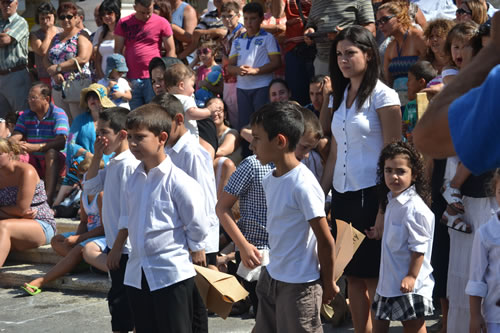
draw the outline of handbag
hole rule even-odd
[[[292,50],[297,57],[303,59],[307,61],[312,61],[315,59],[317,52],[316,46],[314,44],[312,45],[308,45],[304,42],[300,42],[302,43],[297,44]],[[302,11],[301,0],[296,0],[299,15],[303,23],[304,27],[307,25],[307,20],[304,16],[303,12]]]
[[[62,84],[62,90],[63,98],[67,103],[76,102],[80,102],[80,94],[81,90],[88,87],[92,83],[91,78],[84,74],[76,58],[71,59],[74,60],[78,69],[79,75],[78,77],[75,72],[70,73],[66,80]]]

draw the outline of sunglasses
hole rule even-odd
[[[210,53],[211,52],[213,51],[209,48],[205,48],[197,50],[197,54],[199,55],[202,54],[206,55]]]
[[[76,17],[73,15],[69,15],[69,14],[67,15],[63,15],[59,16],[59,20],[64,21],[65,19],[72,20],[73,17]]]
[[[395,15],[388,15],[390,16],[385,16],[380,18],[380,19],[375,21],[376,26],[380,26],[385,24],[391,20],[391,19],[395,17]]]
[[[468,11],[466,11],[466,10],[462,8],[458,8],[456,11],[456,16],[464,15],[468,14],[466,15],[472,15],[472,12]]]

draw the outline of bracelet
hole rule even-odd
[[[43,151],[42,150],[46,145],[46,143],[40,143],[42,144],[38,144],[40,145],[39,150],[39,151]]]

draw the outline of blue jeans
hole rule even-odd
[[[251,115],[256,111],[269,102],[268,86],[260,88],[254,89],[243,89],[237,88],[238,119],[238,125],[237,129],[240,130],[245,126],[249,124],[250,122]]]
[[[304,59],[297,57],[293,51],[290,51],[285,54],[285,77],[291,92],[292,97],[291,99],[296,101],[302,105],[306,105],[310,103],[309,90],[309,83],[314,75],[314,70],[313,61],[305,61]]]
[[[154,92],[152,86],[150,78],[144,78],[142,79],[132,79],[130,82],[132,86],[132,98],[129,103],[131,111],[138,107],[148,103],[152,100],[154,96]]]

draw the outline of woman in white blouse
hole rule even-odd
[[[332,188],[332,219],[339,219],[352,223],[355,228],[360,231],[376,228],[381,238],[383,227],[383,217],[379,212],[376,185],[376,175],[377,163],[381,150],[386,144],[401,138],[401,114],[400,103],[397,93],[379,80],[381,73],[380,59],[375,39],[369,31],[359,26],[352,26],[341,31],[333,43],[331,51],[330,62],[331,79],[333,87],[333,117],[331,123],[332,138],[330,151],[321,182],[325,195]],[[370,306],[376,289],[380,262],[380,240],[365,239],[344,272],[348,282],[348,290],[355,332],[371,332]]]

